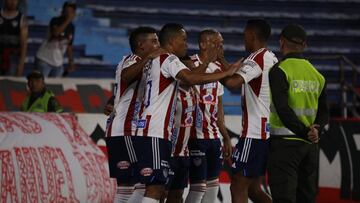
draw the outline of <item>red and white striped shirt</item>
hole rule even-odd
[[[180,71],[187,68],[179,59],[178,57],[172,54],[163,54],[152,60],[152,62],[147,73],[146,88],[144,94],[144,100],[142,105],[140,114],[142,118],[138,120],[137,129],[137,135],[140,136],[156,137],[171,141],[171,135],[174,125],[174,121],[176,106],[176,95],[178,87],[176,76]]]
[[[203,85],[195,85],[197,102],[195,124],[195,132],[191,134],[191,139],[217,139],[221,137],[219,129],[217,125],[218,100],[218,97],[223,95],[224,93],[223,87],[221,83],[217,81],[217,82],[208,83]],[[217,71],[221,71],[220,64],[216,63],[210,63],[206,69],[206,73],[212,73]],[[191,58],[197,68],[201,63],[200,59],[199,59],[198,55],[192,55]]]
[[[122,71],[135,63],[141,59],[136,55],[135,54],[124,56],[120,63],[118,64],[115,76],[116,80],[114,92],[115,96],[114,105],[115,112],[115,116],[112,122],[109,127],[108,135],[113,136],[126,136],[135,135],[137,123],[138,115],[143,94],[142,88],[140,88],[144,86],[145,79],[144,78],[144,73],[139,75],[131,84],[127,85],[121,78]]]
[[[179,86],[176,103],[176,109],[174,129],[172,135],[172,139],[173,147],[172,156],[188,156],[188,142],[193,125],[195,117],[195,111],[196,103],[195,92],[192,86],[187,89],[180,87]]]
[[[244,78],[245,83],[242,87],[242,126],[243,130],[240,137],[244,137],[256,139],[269,139],[269,125],[270,103],[270,91],[268,75],[269,71],[274,64],[278,62],[276,56],[270,51],[264,48],[261,48],[248,56],[246,60],[244,60],[244,65],[237,73]]]

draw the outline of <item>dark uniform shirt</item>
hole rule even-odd
[[[278,66],[280,62],[279,62],[270,70],[269,75],[270,88],[272,96],[272,102],[276,107],[277,113],[282,122],[286,128],[298,135],[306,136],[310,129],[311,128],[307,127],[300,121],[295,113],[288,104],[288,96],[289,84],[285,74]],[[326,97],[326,83],[323,89],[318,100],[318,109],[316,117],[314,124],[319,124],[320,126],[319,132],[321,132],[323,128],[328,122],[329,114],[327,106]],[[296,53],[291,53],[287,55],[281,60],[289,58],[303,58],[302,54]]]

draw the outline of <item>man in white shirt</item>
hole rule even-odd
[[[233,153],[233,176],[231,182],[232,203],[248,202],[248,196],[255,202],[271,202],[271,198],[260,187],[264,175],[265,175],[268,151],[269,125],[270,103],[270,91],[268,75],[270,69],[278,60],[272,52],[266,49],[268,39],[271,33],[271,27],[264,19],[252,19],[247,22],[244,32],[245,50],[251,53],[243,62],[243,67],[234,75],[222,81],[225,86],[231,89],[242,88],[242,129],[243,129]]]

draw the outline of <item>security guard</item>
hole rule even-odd
[[[283,55],[283,59],[270,70],[269,77],[270,87],[272,98],[270,110],[270,138],[271,136],[268,167],[270,187],[274,203],[287,202],[296,203],[310,203],[315,202],[317,191],[319,152],[318,144],[319,138],[319,134],[328,121],[329,116],[326,102],[325,85],[326,87],[325,79],[308,60],[304,59],[302,55],[306,46],[306,32],[300,25],[294,24],[290,24],[283,29],[280,38],[280,49]]]
[[[22,107],[22,111],[29,112],[62,112],[63,110],[55,98],[53,93],[45,87],[44,78],[43,74],[38,71],[33,71],[27,76],[28,82],[28,86],[30,91],[30,95],[27,97],[23,103]]]

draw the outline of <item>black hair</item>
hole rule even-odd
[[[77,7],[77,6],[75,2],[67,1],[65,2],[64,3],[62,9],[62,11],[64,11],[66,7],[70,7],[74,9],[75,11]]]
[[[170,39],[174,38],[176,34],[177,34],[183,29],[184,29],[183,25],[176,23],[168,23],[163,26],[159,34],[159,41],[161,46],[165,45],[166,44],[170,41]]]
[[[206,29],[202,31],[201,31],[199,35],[198,42],[199,44],[205,37],[218,34],[219,32],[213,29]]]
[[[269,38],[271,34],[271,27],[269,23],[266,20],[259,18],[256,19],[252,19],[248,20],[246,24],[246,28],[253,29],[256,35],[260,40],[267,41]]]
[[[149,34],[156,33],[156,30],[154,28],[150,27],[139,27],[137,28],[131,32],[129,39],[130,48],[134,54],[136,50],[139,42],[142,36],[145,35]]]

